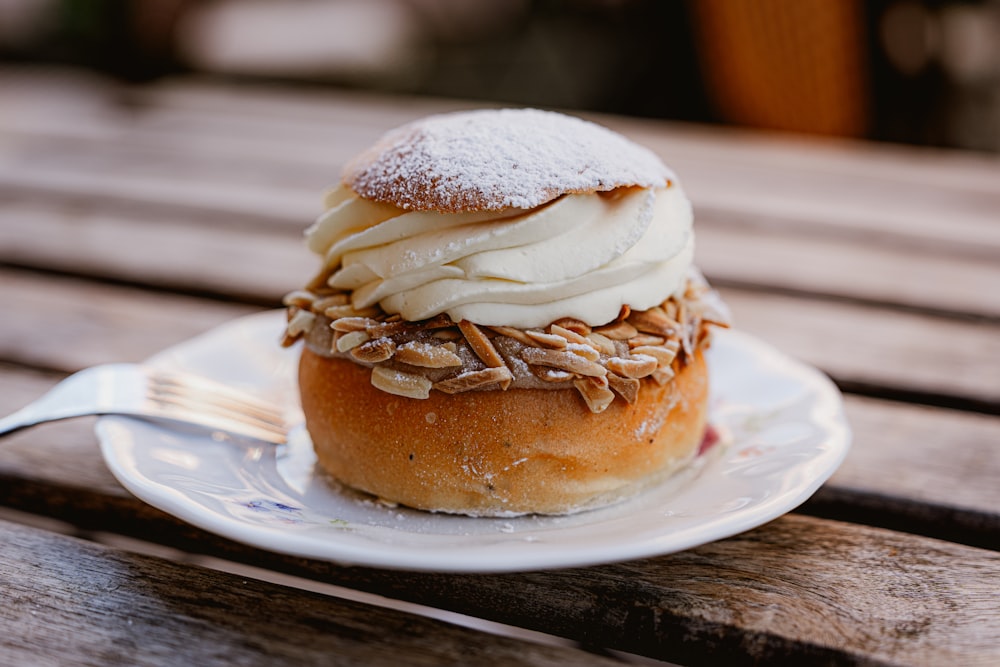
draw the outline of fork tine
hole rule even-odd
[[[235,435],[244,436],[277,444],[287,443],[287,434],[283,429],[270,425],[263,425],[259,426],[241,419],[234,419],[220,415],[215,415],[203,412],[193,412],[190,408],[166,403],[154,405],[149,416],[191,424],[196,424],[207,429],[227,432]]]
[[[226,385],[196,376],[183,376],[174,374],[155,372],[148,372],[149,385],[152,389],[166,391],[181,391],[191,394],[200,394],[218,402],[230,401],[234,404],[265,414],[279,414],[274,405],[262,399],[241,392]]]
[[[197,389],[193,390],[176,385],[161,385],[151,382],[149,386],[150,397],[156,400],[183,402],[194,409],[208,409],[229,414],[237,418],[252,418],[263,422],[284,424],[284,418],[282,412],[274,407],[237,398],[233,396],[217,395],[210,391]]]
[[[188,411],[195,414],[202,414],[232,420],[244,422],[260,428],[265,428],[280,431],[287,430],[287,425],[282,416],[272,410],[266,414],[247,409],[235,401],[218,402],[204,396],[192,395],[181,392],[152,392],[148,398],[157,405],[170,406]]]

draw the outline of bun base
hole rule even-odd
[[[690,461],[698,450],[706,425],[709,378],[701,350],[664,386],[645,379],[635,405],[616,399],[603,413],[592,414],[575,389],[522,389],[475,391],[451,395],[433,391],[427,400],[405,398],[378,390],[370,383],[371,369],[345,359],[325,357],[303,348],[299,375],[303,412],[321,466],[339,482],[385,500],[420,509],[478,516],[509,516],[528,513],[564,514],[618,502],[665,478]]]

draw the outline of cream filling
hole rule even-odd
[[[454,321],[465,319],[484,325],[503,325],[521,328],[542,327],[562,317],[575,317],[594,327],[614,319],[624,303],[639,311],[659,304],[682,288],[693,256],[692,211],[679,185],[658,189],[624,189],[608,194],[570,194],[535,209],[466,213],[411,212],[361,199],[343,187],[329,199],[335,204],[307,232],[309,247],[324,258],[322,277],[330,287],[350,291],[353,307],[360,309],[377,304],[387,313],[398,313],[408,321],[419,321],[445,312]]]

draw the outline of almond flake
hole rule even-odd
[[[372,370],[371,381],[372,385],[381,390],[392,394],[415,399],[427,399],[432,385],[430,380],[420,375],[395,370],[382,366],[375,366]]]
[[[630,351],[633,357],[640,356],[653,357],[657,362],[658,368],[669,367],[676,356],[676,351],[664,346],[637,346]]]
[[[665,338],[662,336],[658,336],[641,333],[627,340],[630,348],[634,347],[650,345],[661,345],[665,342]]]
[[[315,322],[316,316],[313,312],[303,309],[299,309],[292,317],[288,324],[287,329],[288,334],[296,337],[310,331]]]
[[[557,324],[552,324],[549,328],[549,333],[564,337],[569,343],[588,344],[587,339],[582,335],[570,329],[565,328]]]
[[[657,370],[658,364],[657,359],[651,356],[641,355],[627,359],[616,357],[612,358],[607,361],[607,366],[608,370],[616,374],[629,378],[640,378],[645,377]]]
[[[598,361],[600,357],[599,351],[592,345],[588,342],[584,343],[567,343],[566,350],[582,357],[590,361]]]
[[[614,399],[614,394],[607,386],[607,380],[602,387],[600,383],[594,382],[594,378],[579,378],[573,382],[587,404],[589,409],[596,414],[603,412],[611,403]]]
[[[497,368],[505,365],[502,359],[491,342],[477,325],[467,320],[463,320],[459,323],[459,327],[472,349],[476,354],[488,367]]]
[[[597,349],[602,355],[612,356],[616,354],[617,350],[612,340],[605,336],[596,332],[592,332],[586,336],[588,343]]]
[[[502,388],[508,387],[513,378],[509,370],[505,367],[496,367],[462,373],[452,378],[435,383],[433,387],[445,393],[452,394],[477,389],[494,384],[500,384]]]
[[[385,338],[378,338],[365,343],[354,348],[350,352],[351,356],[359,361],[367,363],[377,363],[385,361],[393,357],[396,350],[396,345],[391,339]]]
[[[562,351],[539,348],[524,348],[521,352],[522,359],[529,364],[535,364],[557,368],[586,376],[601,377],[607,373],[606,369],[600,364],[568,351]]]
[[[531,339],[544,347],[556,349],[561,349],[566,347],[568,342],[566,337],[560,335],[547,333],[540,331],[530,330],[523,332]]]
[[[532,338],[525,331],[513,327],[503,326],[491,326],[490,329],[499,334],[506,337],[511,338],[525,345],[535,347],[539,346],[539,342]]]
[[[317,296],[307,290],[296,290],[284,296],[282,302],[286,306],[296,306],[302,308],[310,308]]]
[[[637,335],[639,331],[632,325],[624,321],[598,327],[595,331],[608,338],[614,340],[627,340]]]
[[[565,382],[578,377],[575,373],[551,367],[535,365],[537,366],[528,366],[534,375],[544,382]]]
[[[672,380],[675,374],[671,367],[667,366],[667,367],[660,368],[653,372],[650,377],[651,377],[661,386]]]
[[[377,321],[364,317],[351,316],[335,319],[330,325],[333,330],[341,332],[345,332],[366,331],[368,327],[377,323]]]
[[[404,321],[396,320],[394,321],[380,322],[376,322],[367,326],[366,330],[372,338],[378,338],[396,335],[402,333],[413,326]]]
[[[410,341],[398,347],[394,358],[401,362],[417,366],[429,368],[441,368],[461,366],[463,362],[459,356],[442,345],[437,345],[416,341]]]
[[[644,311],[632,311],[628,321],[640,332],[668,337],[679,332],[681,328],[680,323],[668,317],[662,308],[658,307],[654,307]]]
[[[364,343],[368,342],[371,339],[365,331],[353,331],[336,336],[334,345],[338,352],[345,353]]]
[[[572,318],[563,318],[553,323],[553,325],[568,330],[572,331],[584,337],[592,331],[591,327],[582,321]]]
[[[344,305],[334,305],[323,310],[323,314],[332,320],[350,317],[363,317],[368,318],[377,316],[381,313],[380,309],[375,306],[358,310],[348,303]]]
[[[628,404],[634,404],[637,400],[640,384],[638,379],[622,377],[613,373],[609,373],[607,377],[609,387],[621,396]]]
[[[349,299],[347,293],[338,293],[318,298],[312,303],[312,309],[318,313],[324,313],[328,309],[337,306],[342,306],[348,304]]]
[[[431,334],[433,338],[443,340],[453,341],[462,338],[462,334],[455,328],[447,328],[441,329],[435,331]]]

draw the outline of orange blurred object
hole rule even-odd
[[[722,120],[755,127],[843,136],[863,136],[868,128],[867,53],[863,4],[858,0],[696,0],[690,6],[701,63],[709,96]]]

